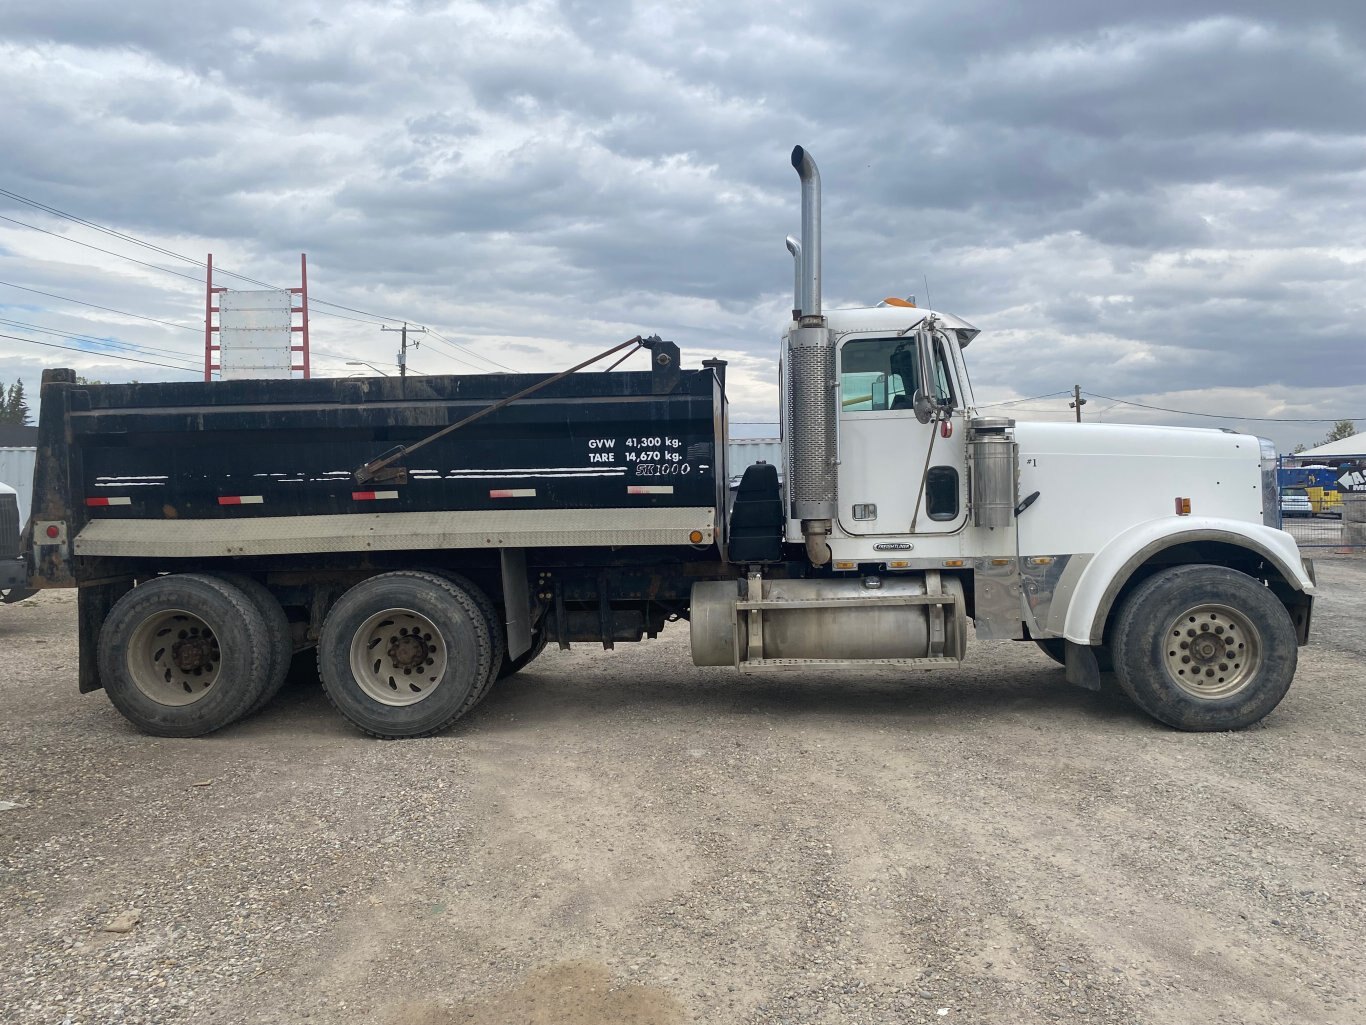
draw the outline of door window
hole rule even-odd
[[[918,377],[918,360],[914,337],[853,340],[841,348],[841,408],[844,413],[861,413],[894,410],[910,411]]]
[[[959,476],[955,467],[942,465],[931,467],[928,471],[926,478],[925,497],[925,508],[930,519],[937,521],[953,521],[959,516]]]
[[[863,339],[848,342],[841,348],[841,408],[843,413],[858,413],[911,410],[919,376],[918,353],[914,336],[897,338]],[[941,404],[958,405],[949,358],[941,338],[933,345],[934,363],[932,377],[936,398]]]

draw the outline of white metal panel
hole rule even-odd
[[[1019,448],[1020,497],[1039,492],[1039,497],[1018,519],[1019,553],[1025,557],[1098,552],[1118,535],[1136,524],[1173,516],[1176,497],[1190,498],[1194,517],[1213,517],[1262,524],[1260,446],[1256,437],[1204,429],[1098,424],[1020,423],[1014,429]]]
[[[689,545],[692,531],[701,532],[703,545],[714,542],[715,509],[685,508],[407,512],[203,520],[167,520],[97,519],[85,526],[75,540],[75,554],[121,557],[202,557],[445,549]]]
[[[289,290],[232,291],[219,294],[219,334],[221,375],[223,379],[289,379],[293,365],[292,294]]]
[[[778,438],[732,438],[728,443],[728,464],[730,475],[739,478],[747,467],[758,462],[764,462],[777,466],[781,475],[783,469],[781,444]]]
[[[32,502],[33,473],[36,461],[36,447],[0,447],[0,482],[7,484],[17,492],[21,523],[21,527],[27,522]]]

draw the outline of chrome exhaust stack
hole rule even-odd
[[[802,211],[802,237],[799,244],[788,238],[788,248],[798,260],[796,327],[789,333],[786,354],[787,382],[787,435],[790,439],[791,463],[788,484],[792,518],[799,519],[811,564],[822,567],[832,559],[827,540],[837,513],[837,387],[832,340],[821,311],[821,243],[820,178],[818,168],[808,152],[799,146],[792,151],[791,162],[801,181]]]
[[[803,322],[813,318],[822,318],[821,297],[821,190],[819,170],[808,152],[798,145],[792,151],[791,162],[801,181],[801,207],[802,235],[800,249],[802,259],[803,275],[800,306]]]

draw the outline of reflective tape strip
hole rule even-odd
[[[627,493],[631,495],[664,494],[674,494],[674,486],[637,486],[627,486]]]
[[[217,501],[220,506],[228,506],[252,504],[263,504],[263,496],[255,495],[246,495],[242,496],[220,496]]]
[[[398,491],[357,491],[352,493],[353,500],[359,501],[382,500],[396,499],[400,496]]]
[[[537,489],[495,489],[489,491],[489,498],[525,498],[536,497],[537,493]]]
[[[85,499],[86,507],[128,506],[131,505],[131,497],[90,497]]]

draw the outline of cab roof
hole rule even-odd
[[[828,328],[836,333],[875,331],[897,333],[914,328],[930,315],[937,317],[942,327],[954,333],[960,348],[964,348],[980,333],[979,329],[951,314],[905,305],[894,304],[885,301],[875,306],[846,309],[825,310]]]

